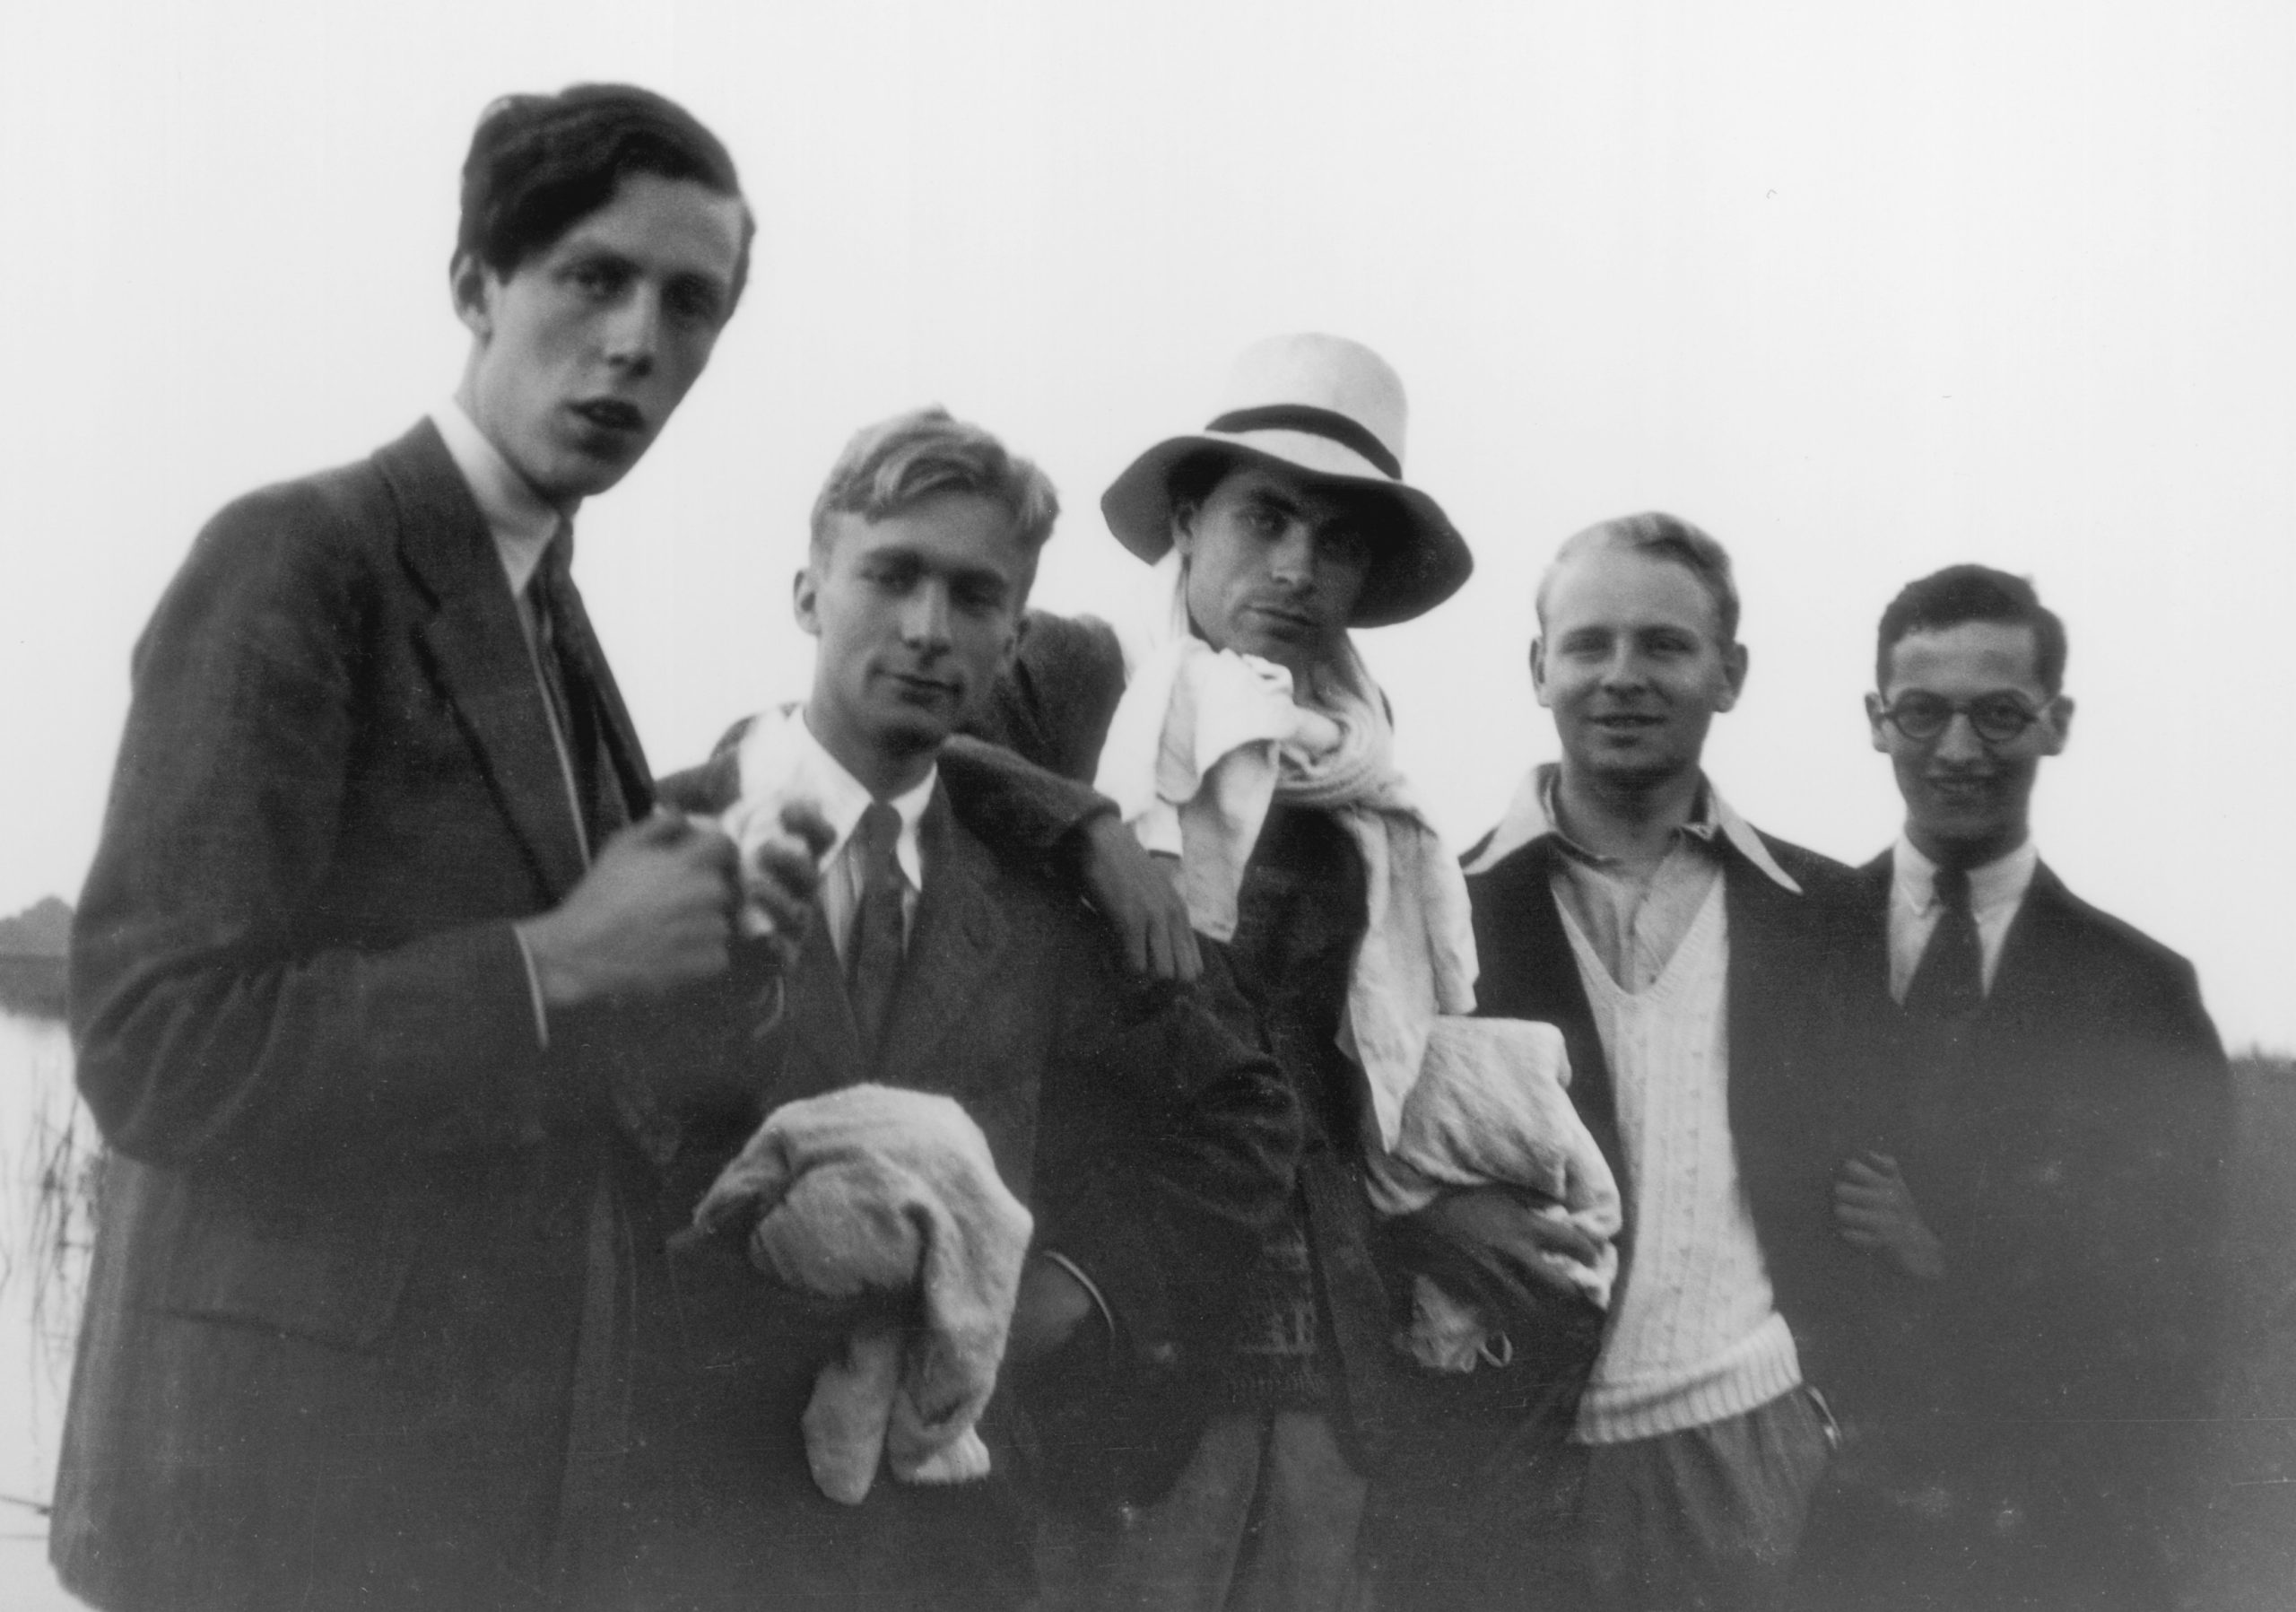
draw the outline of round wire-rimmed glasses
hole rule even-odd
[[[2008,693],[1987,694],[1970,701],[1953,701],[1936,694],[1916,691],[1902,694],[1880,714],[1908,739],[1919,744],[1933,741],[1944,734],[1956,715],[1966,714],[1978,738],[1987,744],[2007,744],[2018,738],[2040,718],[2021,697]]]

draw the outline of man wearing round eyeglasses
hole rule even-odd
[[[1874,939],[1885,943],[1897,1054],[1870,1112],[1873,1149],[1844,1163],[1834,1184],[1838,1230],[1896,1276],[1892,1301],[1868,1324],[1870,1391],[1849,1400],[1850,1446],[1804,1558],[1819,1604],[1848,1607],[1926,1590],[1940,1606],[2135,1609],[2174,1606],[2196,1512],[2191,1430],[2210,1407],[2221,1286],[2216,1269],[2231,1102],[2228,1069],[2188,962],[2074,896],[2039,858],[2030,832],[2030,802],[2041,761],[2065,748],[2074,707],[2063,691],[2066,628],[2022,578],[1962,564],[1908,585],[1882,615],[1869,717],[1874,747],[1891,757],[1907,815],[1899,843],[1862,871]]]

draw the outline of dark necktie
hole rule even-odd
[[[563,526],[545,549],[534,579],[544,677],[557,715],[583,830],[593,855],[604,839],[629,823],[629,808],[608,749],[592,667],[596,653],[587,614],[570,575],[573,538],[570,528]]]
[[[861,876],[859,897],[848,938],[847,965],[848,993],[865,1055],[874,1063],[896,990],[904,956],[903,876],[895,854],[901,824],[897,811],[886,805],[874,801],[864,812],[853,841]]]
[[[1970,878],[1967,869],[1940,867],[1935,873],[1935,892],[1941,909],[1938,919],[1909,986],[1903,1006],[1909,1015],[1929,1019],[1960,1019],[1975,1013],[1983,1005],[1982,950],[1970,899]]]

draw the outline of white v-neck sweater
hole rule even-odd
[[[1581,1443],[1620,1442],[1703,1426],[1753,1409],[1799,1385],[1800,1372],[1793,1337],[1779,1315],[1739,1173],[1727,1110],[1726,923],[1724,881],[1718,879],[1660,976],[1637,994],[1615,982],[1565,906],[1562,919],[1611,1071],[1627,1169],[1629,1256],[1620,1295],[1573,1432]]]

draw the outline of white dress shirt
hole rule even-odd
[[[1892,851],[1893,879],[1888,919],[1892,994],[1901,1005],[1943,911],[1935,891],[1937,866],[1902,835]],[[1983,988],[1990,993],[2004,942],[2033,877],[2039,860],[2037,849],[2031,839],[1994,861],[1970,870],[1970,902],[1980,944]]]
[[[797,708],[760,713],[741,742],[738,753],[740,796],[721,819],[724,828],[747,855],[762,839],[778,833],[781,806],[800,800],[814,806],[835,836],[821,864],[820,900],[840,963],[847,955],[848,937],[859,904],[864,870],[855,846],[856,831],[874,796],[817,740]],[[894,854],[903,882],[904,939],[913,924],[923,877],[918,827],[937,783],[936,766],[915,787],[888,802],[901,820]]]

